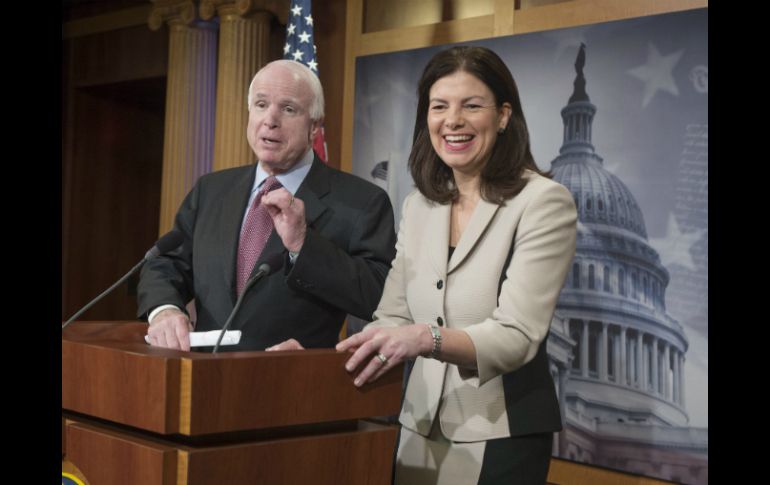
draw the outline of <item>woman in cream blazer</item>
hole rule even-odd
[[[418,188],[404,202],[395,257],[373,322],[361,332],[338,344],[337,349],[354,351],[346,365],[349,370],[363,368],[354,378],[357,386],[374,380],[400,361],[414,359],[400,415],[402,427],[397,456],[396,483],[410,484],[435,483],[545,483],[551,451],[552,433],[561,429],[558,401],[548,367],[546,340],[555,305],[575,251],[577,214],[570,191],[540,173],[530,154],[527,130],[513,78],[504,63],[490,50],[477,47],[457,47],[438,53],[427,66],[420,82],[414,145],[409,166]]]

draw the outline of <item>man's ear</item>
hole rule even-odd
[[[311,144],[312,144],[319,131],[323,125],[323,118],[321,118],[321,119],[313,121],[312,121],[309,134],[309,139]]]

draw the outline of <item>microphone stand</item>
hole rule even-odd
[[[115,288],[121,284],[126,280],[146,262],[145,258],[138,263],[127,273],[124,276],[111,286],[82,308],[62,325],[62,330],[78,317],[81,315],[108,294]]]
[[[258,281],[262,278],[275,272],[283,265],[283,253],[274,253],[267,258],[258,268],[257,272],[251,279],[247,281],[243,290],[237,300],[235,305],[223,327],[212,353],[216,354],[222,340],[234,317],[237,313],[247,291]]]
[[[91,301],[65,322],[62,326],[62,330],[91,307],[114,289],[125,281],[146,262],[177,247],[182,243],[183,237],[181,233],[176,230],[172,230],[160,238],[152,248],[147,252],[142,260],[138,263],[127,273],[115,283]]]

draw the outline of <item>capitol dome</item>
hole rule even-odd
[[[643,215],[633,195],[622,181],[603,167],[601,158],[592,152],[588,158],[584,153],[568,153],[558,156],[552,163],[552,171],[555,180],[569,188],[573,195],[581,222],[605,224],[629,230],[646,240],[647,236]]]
[[[585,49],[582,45],[575,64],[576,74],[573,92],[561,113],[563,121],[563,143],[551,166],[552,177],[572,193],[578,212],[578,228],[575,256],[557,304],[555,321],[549,341],[549,354],[567,430],[558,443],[559,456],[590,462],[611,460],[601,446],[587,446],[591,442],[624,439],[629,430],[624,425],[662,427],[686,426],[688,421],[684,398],[684,363],[688,342],[681,325],[666,311],[665,295],[670,279],[669,271],[662,265],[659,254],[649,243],[642,210],[626,184],[606,169],[592,142],[593,119],[597,109],[588,96],[584,77]]]

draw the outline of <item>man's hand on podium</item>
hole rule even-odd
[[[192,329],[192,325],[188,316],[180,310],[175,308],[167,308],[155,315],[149,325],[148,334],[150,345],[181,350],[186,351],[190,351],[190,339],[189,334]]]

